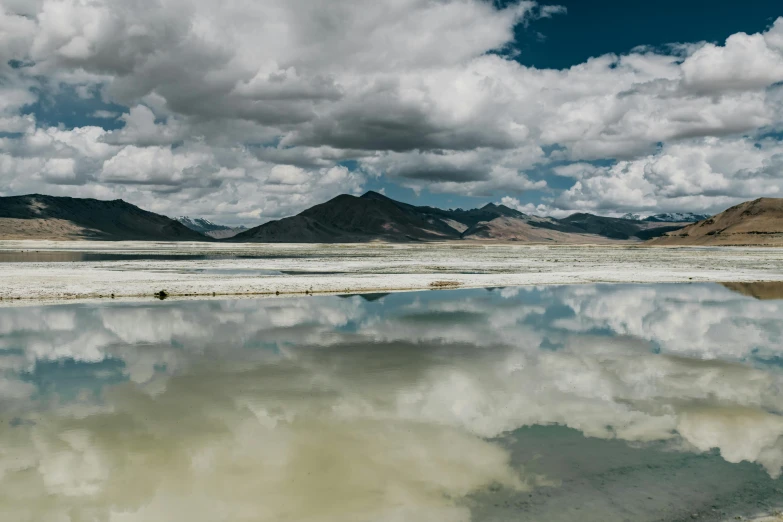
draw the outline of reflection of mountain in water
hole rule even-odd
[[[721,283],[727,288],[735,292],[762,300],[768,300],[783,299],[783,282],[756,282],[748,283],[741,282],[737,283]]]
[[[783,501],[775,480],[783,464],[783,378],[775,364],[783,348],[783,301],[759,302],[713,284],[572,286],[391,294],[381,300],[360,296],[218,301],[192,301],[8,308],[0,316],[0,509],[6,520],[175,520],[194,522],[305,520],[316,522],[379,520],[431,521],[564,520],[650,520],[715,519],[724,510],[731,516]]]
[[[357,296],[368,302],[378,301],[387,296],[391,294],[388,293],[371,293],[367,294],[342,294],[337,297],[344,298],[349,298]]]

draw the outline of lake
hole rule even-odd
[[[267,299],[125,302],[0,308],[0,520],[27,522],[267,522],[425,522],[730,520],[783,507],[783,301],[779,285],[662,284],[658,285],[577,285]]]

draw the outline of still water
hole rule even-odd
[[[0,251],[0,263],[33,263],[56,262],[68,263],[79,262],[130,261],[193,261],[216,260],[256,259],[274,259],[284,257],[279,255],[271,254],[172,254],[150,253],[100,252],[65,251]]]
[[[758,288],[714,285],[595,285],[252,300],[88,304],[0,309],[0,520],[19,522],[262,522],[577,521],[728,520],[783,506],[783,299]]]

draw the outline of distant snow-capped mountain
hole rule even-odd
[[[627,213],[620,217],[621,219],[650,222],[663,223],[685,223],[701,221],[710,217],[711,215],[691,213],[678,213],[664,213],[652,215],[645,217],[643,215],[636,213]]]
[[[663,213],[650,216],[644,219],[644,221],[653,222],[676,222],[680,223],[689,222],[698,222],[707,219],[712,216],[706,214],[689,213]]]
[[[174,219],[188,228],[214,238],[219,239],[223,239],[231,237],[247,229],[243,226],[231,227],[214,223],[207,219],[201,218],[195,218],[188,216],[179,216]]]

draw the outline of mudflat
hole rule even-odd
[[[165,289],[166,297],[202,297],[403,291],[407,290],[605,282],[734,282],[783,281],[783,248],[647,248],[629,245],[607,246],[489,244],[460,242],[404,244],[232,244],[165,242],[27,241],[1,241],[0,252],[14,261],[0,263],[0,297],[5,305],[36,300],[57,301],[134,298],[147,299]],[[67,254],[59,259],[74,259],[73,254],[90,254],[84,259],[100,259],[103,253],[109,260],[67,261],[39,261],[55,254]],[[19,260],[30,255],[30,261]]]

